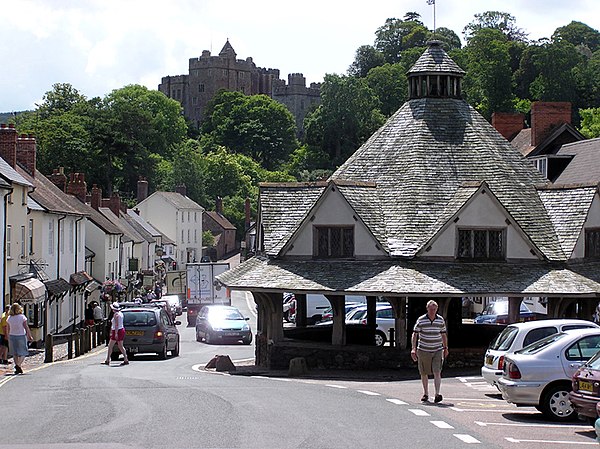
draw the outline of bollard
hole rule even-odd
[[[72,359],[73,357],[73,333],[72,333],[68,336],[67,345],[67,349],[68,353],[67,355],[68,359]]]
[[[80,344],[81,343],[80,338],[80,333],[77,329],[73,335],[75,340],[75,357],[79,357],[81,355],[81,351]]]
[[[53,361],[53,337],[50,333],[46,336],[45,347],[45,357],[44,362],[47,363],[52,363]]]
[[[85,337],[85,351],[86,353],[90,351],[91,349],[91,335],[90,328],[89,326],[84,329]]]
[[[395,330],[394,328],[390,328],[389,332],[390,336],[389,339],[390,347],[394,347],[395,345]]]

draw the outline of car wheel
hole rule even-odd
[[[128,360],[130,360],[134,358],[135,357],[135,353],[131,352],[126,352]]]
[[[209,331],[207,331],[204,337],[206,344],[213,344],[214,337],[213,337],[211,332]]]
[[[202,338],[199,332],[196,329],[196,341],[201,342],[202,340]]]
[[[163,360],[167,359],[167,344],[165,341],[164,347],[163,345],[162,351],[158,353],[158,355],[159,359]]]
[[[173,357],[178,357],[179,355],[180,349],[179,338],[176,343],[175,347],[171,352],[171,353]]]
[[[386,337],[384,333],[380,331],[376,331],[375,334],[375,345],[378,347],[383,346],[386,342],[387,341]]]
[[[244,338],[242,339],[242,343],[245,345],[250,345],[252,342],[252,335],[250,334],[248,338]]]
[[[112,353],[111,354],[110,359],[113,361],[117,361],[119,358],[120,352],[114,352]]]
[[[576,415],[576,414],[568,397],[571,387],[566,384],[555,386],[549,389],[545,394],[540,405],[542,409],[542,413],[548,418],[555,421],[568,421],[573,419]]]

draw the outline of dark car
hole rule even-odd
[[[600,352],[598,352],[585,364],[575,372],[572,378],[572,390],[569,394],[569,398],[575,410],[580,416],[592,419],[598,418],[597,406],[600,402]]]
[[[478,315],[474,320],[474,324],[508,324],[508,301],[496,301],[487,305],[481,314]],[[536,314],[529,309],[526,304],[522,302],[520,306],[520,317],[519,322],[536,320]]]
[[[164,295],[159,299],[162,301],[166,301],[169,305],[171,308],[173,316],[178,316],[182,314],[182,309],[181,298],[177,295]]]
[[[206,305],[201,308],[197,316],[196,323],[196,340],[200,342],[203,338],[207,344],[211,344],[217,341],[242,341],[243,344],[249,345],[252,341],[252,332],[248,323],[249,318],[245,318],[236,307],[221,305]]]
[[[174,322],[164,308],[150,305],[134,306],[123,308],[122,312],[124,325],[126,332],[124,340],[124,346],[129,357],[138,353],[157,353],[160,359],[166,359],[169,350],[173,356],[178,356],[180,348],[180,337],[176,325],[182,324],[178,321]],[[113,361],[119,358],[119,354],[118,349],[115,345],[112,356]]]

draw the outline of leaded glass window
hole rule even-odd
[[[586,230],[585,235],[586,239],[585,246],[585,257],[594,258],[600,258],[600,229],[595,229],[593,230]]]
[[[354,256],[354,227],[315,227],[316,237],[316,257],[323,258],[346,258]]]
[[[480,260],[484,259],[497,260],[505,259],[504,230],[484,230],[462,229],[458,231],[457,254],[457,258],[462,259],[476,259]]]

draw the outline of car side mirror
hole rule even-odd
[[[177,325],[181,325],[182,324],[181,321],[178,320],[173,324]]]
[[[249,317],[245,317],[244,320],[248,321],[251,319]]]
[[[205,320],[205,317],[201,316],[197,316],[197,318],[195,319],[200,320]]]

